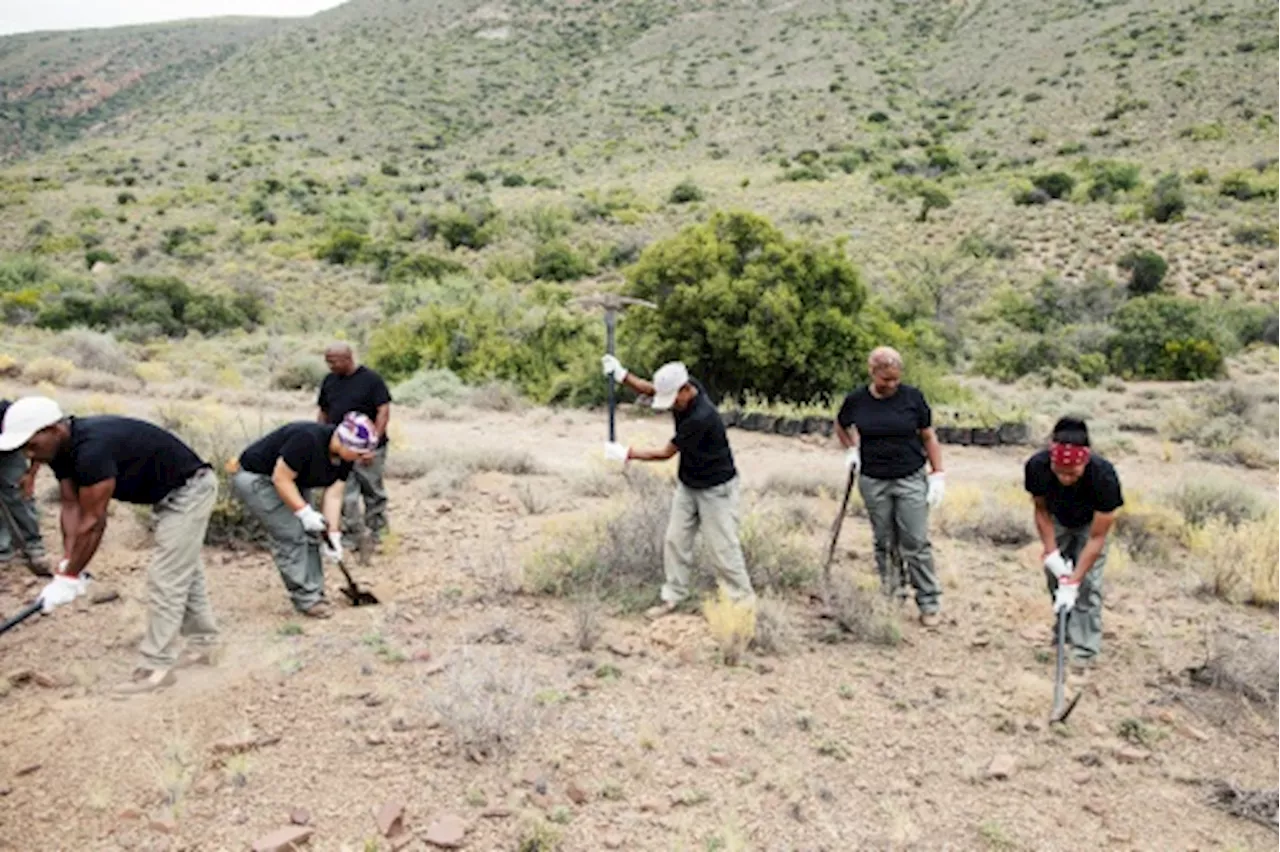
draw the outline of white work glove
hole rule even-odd
[[[1068,578],[1060,578],[1054,598],[1054,614],[1071,609],[1075,606],[1078,597],[1080,582],[1070,582]]]
[[[342,560],[343,556],[343,550],[341,541],[342,537],[341,532],[329,532],[321,542],[321,547],[322,555],[329,560],[336,563]]]
[[[607,354],[602,357],[602,364],[603,372],[606,376],[610,376],[616,381],[620,383],[624,380],[628,372],[621,364],[617,358],[611,354]]]
[[[606,442],[605,447],[605,456],[607,460],[615,462],[621,462],[625,463],[628,459],[629,453],[629,449],[627,446],[617,442]]]
[[[42,611],[47,614],[57,607],[71,602],[86,592],[88,584],[88,577],[82,573],[79,577],[57,572],[51,581],[42,589],[37,598],[42,606]]]
[[[848,471],[855,471],[860,469],[861,461],[859,448],[855,446],[847,449],[845,456],[845,464]]]
[[[1059,579],[1070,576],[1073,570],[1071,563],[1064,560],[1059,550],[1055,550],[1047,556],[1046,556],[1043,563],[1045,568],[1051,572],[1055,578]]]
[[[299,519],[305,532],[310,533],[322,533],[326,531],[327,527],[327,523],[322,514],[309,505],[307,505],[302,508],[294,512],[295,517]]]
[[[945,474],[942,472],[936,472],[928,475],[928,486],[926,498],[926,502],[930,508],[937,508],[943,500],[945,492]]]

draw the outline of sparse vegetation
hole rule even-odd
[[[723,663],[729,666],[737,665],[754,638],[756,630],[756,611],[753,603],[734,601],[721,591],[713,598],[708,598],[701,606],[712,636],[715,640]]]

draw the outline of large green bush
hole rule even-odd
[[[1122,162],[1102,160],[1090,165],[1091,180],[1088,190],[1089,199],[1096,201],[1110,201],[1119,193],[1134,190],[1141,185],[1140,173],[1141,169],[1139,165]]]
[[[523,292],[504,286],[444,294],[419,309],[411,316],[379,328],[370,339],[368,361],[390,381],[398,381],[426,369],[448,369],[470,385],[503,379],[516,385],[527,397],[542,403],[586,404],[602,401],[605,388],[598,361],[603,348],[603,326],[598,317],[570,309],[568,289],[539,284]]]
[[[58,329],[81,326],[102,330],[115,330],[127,325],[158,335],[181,337],[191,330],[209,334],[236,328],[253,328],[262,322],[264,308],[260,299],[247,293],[231,296],[194,292],[184,281],[171,277],[123,276],[101,291],[71,290],[45,305],[34,321],[41,327]]]
[[[1062,199],[1069,196],[1073,190],[1076,182],[1074,177],[1066,172],[1055,172],[1039,174],[1031,178],[1033,185],[1044,192],[1053,199]]]
[[[1134,296],[1147,295],[1160,292],[1167,269],[1167,263],[1158,253],[1148,250],[1131,250],[1117,262],[1118,267],[1131,273],[1128,288],[1129,293]]]
[[[591,263],[577,252],[567,243],[561,240],[555,240],[539,246],[535,252],[533,264],[533,275],[537,278],[550,281],[563,282],[576,280],[588,276],[592,271]]]
[[[1145,216],[1159,223],[1165,223],[1181,219],[1187,205],[1180,177],[1176,172],[1162,175],[1144,206]]]
[[[1112,368],[1125,377],[1170,380],[1191,380],[1215,377],[1223,372],[1224,354],[1214,327],[1214,312],[1203,303],[1180,297],[1152,295],[1132,299],[1122,306],[1111,319],[1117,334],[1112,338],[1109,355]]]
[[[716,212],[707,222],[687,227],[677,235],[648,246],[630,272],[629,294],[658,303],[657,311],[636,311],[627,318],[656,362],[679,359],[718,396],[752,392],[768,399],[803,402],[832,397],[861,379],[865,354],[878,342],[859,319],[867,292],[857,272],[840,249],[787,238],[767,220],[754,214]]]

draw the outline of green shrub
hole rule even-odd
[[[1276,226],[1272,225],[1239,225],[1232,230],[1232,237],[1237,244],[1270,248],[1275,248],[1280,241]]]
[[[464,180],[476,183],[484,186],[488,181],[488,175],[480,169],[470,169],[464,175]]]
[[[1165,380],[1194,380],[1214,377],[1223,373],[1224,355],[1215,335],[1212,312],[1199,302],[1179,297],[1152,295],[1132,299],[1118,309],[1111,320],[1117,333],[1111,342],[1109,356],[1114,371],[1128,378],[1145,378]]]
[[[114,264],[118,262],[118,258],[112,253],[104,249],[95,249],[86,252],[85,259],[86,268],[91,269],[99,262]]]
[[[1222,195],[1246,201],[1258,198],[1277,199],[1277,186],[1274,169],[1261,175],[1251,170],[1238,170],[1225,175],[1220,184],[1219,191]]]
[[[945,209],[950,207],[952,203],[951,197],[943,190],[935,186],[924,185],[918,191],[922,203],[918,218],[918,222],[926,222],[929,211],[935,209]]]
[[[501,182],[502,186],[514,188],[521,187],[526,185],[526,180],[522,175],[515,173],[508,173],[503,175]]]
[[[1186,208],[1186,202],[1179,175],[1175,173],[1169,173],[1160,178],[1145,205],[1144,212],[1147,217],[1159,223],[1165,223],[1180,219]]]
[[[1149,250],[1131,250],[1117,262],[1119,268],[1130,272],[1128,290],[1131,296],[1141,296],[1160,292],[1167,269],[1167,262],[1158,254]]]
[[[714,213],[707,222],[686,227],[679,234],[648,246],[630,272],[629,294],[656,302],[659,310],[630,313],[627,326],[643,337],[655,368],[661,361],[680,359],[708,386],[714,397],[754,392],[766,398],[802,402],[830,396],[860,381],[861,360],[875,343],[859,316],[867,297],[865,285],[840,249],[787,238],[764,218],[748,213]]]
[[[586,277],[593,271],[589,261],[574,251],[568,243],[557,240],[539,246],[535,252],[533,266],[533,275],[539,279],[560,282],[576,280]]]
[[[126,205],[132,203],[136,203],[137,199],[135,193],[124,191],[117,194],[117,205]]]
[[[1051,200],[1051,196],[1044,190],[1030,185],[1026,185],[1018,188],[1014,191],[1013,200],[1016,205],[1025,206],[1041,205],[1046,204]]]
[[[457,261],[431,254],[416,254],[398,261],[390,269],[387,278],[392,281],[423,279],[430,279],[439,282],[446,276],[465,272],[466,267]]]
[[[319,358],[311,355],[295,355],[291,359],[275,368],[271,375],[271,384],[273,388],[283,390],[310,390],[317,389],[328,372],[325,362]]]
[[[802,165],[791,168],[784,172],[783,176],[783,180],[792,182],[815,181],[819,182],[826,180],[828,176],[825,170],[818,164]]]
[[[1033,185],[1047,194],[1051,199],[1062,199],[1069,196],[1075,187],[1076,181],[1072,175],[1061,171],[1040,174],[1033,176],[1031,180]]]
[[[348,229],[340,229],[331,234],[316,250],[317,259],[324,260],[335,265],[350,265],[358,261],[368,242],[368,237],[364,235]]]
[[[676,185],[672,190],[668,199],[669,203],[676,204],[682,204],[695,202],[703,200],[705,196],[701,189],[697,185],[690,181],[686,180]]]
[[[427,218],[431,234],[438,234],[450,249],[456,249],[462,247],[478,250],[489,244],[494,237],[499,222],[497,212],[491,205],[486,204],[464,208],[444,210]]]
[[[415,373],[394,387],[393,395],[398,404],[417,406],[428,400],[437,399],[451,404],[461,402],[467,392],[467,387],[457,375],[448,369],[426,369]]]
[[[541,283],[523,292],[508,286],[487,286],[484,291],[445,293],[403,320],[382,326],[374,332],[369,345],[369,362],[390,381],[400,380],[423,369],[449,369],[468,384],[477,385],[493,380],[509,381],[538,403],[560,402],[570,404],[595,403],[603,399],[604,385],[599,376],[598,360],[603,337],[598,319],[568,308],[569,290]]]
[[[400,170],[394,163],[388,162],[383,162],[380,167],[380,171],[382,175],[390,177],[398,177],[400,174]]]
[[[1141,185],[1140,175],[1141,166],[1117,161],[1098,161],[1091,165],[1091,180],[1088,191],[1089,199],[1096,201],[1112,201],[1118,193],[1132,191]]]
[[[103,330],[114,330],[126,325],[153,329],[155,333],[172,337],[182,337],[191,329],[207,335],[234,328],[250,329],[261,323],[264,309],[260,299],[250,294],[230,296],[194,292],[181,280],[170,277],[124,276],[101,291],[67,291],[46,305],[36,318],[36,324],[47,328],[60,329],[81,326]]]

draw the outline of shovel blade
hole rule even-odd
[[[372,593],[353,586],[343,587],[342,591],[353,606],[374,605],[380,604],[378,598]]]
[[[1077,693],[1064,707],[1056,708],[1050,720],[1053,723],[1065,723],[1068,717],[1078,703],[1084,693]]]

